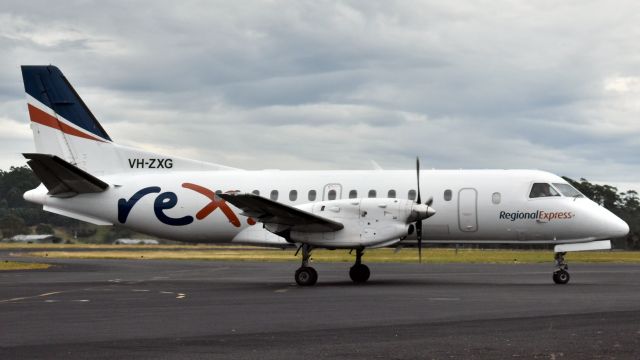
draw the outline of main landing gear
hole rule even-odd
[[[312,267],[309,266],[309,262],[312,250],[312,246],[304,243],[299,249],[302,253],[302,263],[300,268],[295,273],[295,280],[298,285],[303,286],[311,286],[315,285],[318,279],[317,271]],[[370,269],[364,264],[362,264],[362,256],[364,253],[364,249],[356,249],[356,260],[354,265],[350,268],[349,275],[352,281],[357,284],[365,283],[370,278]]]
[[[361,263],[361,259],[364,252],[364,249],[356,249],[356,260],[354,265],[350,269],[349,273],[350,277],[354,283],[365,283],[369,279],[370,275],[370,270],[366,265]]]
[[[564,252],[555,253],[555,263],[556,269],[553,274],[553,281],[557,284],[566,284],[570,281],[570,276],[568,270],[568,265],[565,261],[564,256],[567,254]]]
[[[315,285],[318,279],[318,276],[317,272],[314,268],[309,266],[309,262],[311,254],[312,247],[308,244],[304,244],[299,248],[302,252],[302,264],[300,268],[295,272],[295,279],[297,284],[301,286],[310,286]]]

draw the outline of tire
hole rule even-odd
[[[296,283],[300,286],[312,286],[316,284],[318,277],[318,275],[315,269],[311,267],[301,267],[296,271],[295,275],[295,279]]]
[[[349,273],[351,280],[355,283],[364,283],[368,280],[370,276],[370,272],[369,268],[365,265],[363,264],[359,264],[361,265],[355,265],[351,267]]]
[[[568,272],[564,270],[560,270],[553,273],[553,281],[557,284],[563,285],[568,283],[570,279],[570,276]]]

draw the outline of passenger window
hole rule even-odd
[[[270,194],[270,199],[276,201],[277,201],[278,197],[278,191],[276,190],[272,190]]]
[[[529,197],[532,198],[549,197],[556,196],[560,196],[560,195],[550,184],[546,183],[534,183],[531,189],[531,191]]]
[[[253,190],[252,192],[254,195],[258,195],[259,196],[260,195],[260,191],[258,190]]]
[[[501,194],[498,192],[494,192],[492,195],[492,203],[498,205],[496,204],[500,204],[501,200]]]
[[[396,196],[396,191],[394,190],[389,190],[388,193],[388,198],[395,198]]]
[[[357,191],[355,190],[350,190],[349,194],[349,198],[352,199],[357,198]]]
[[[315,201],[316,199],[316,191],[314,190],[310,190],[308,193],[308,200],[311,201]]]
[[[412,190],[414,189],[408,191],[408,199],[411,200],[415,200],[416,198],[416,190]]]
[[[448,189],[444,191],[444,200],[447,201],[451,201],[452,197],[452,191],[449,189]]]
[[[289,194],[289,200],[292,201],[296,201],[297,199],[297,190],[291,190]]]
[[[330,191],[329,189],[328,196],[328,200],[335,200],[336,198],[336,190],[332,189]]]
[[[376,198],[376,190],[369,190],[368,195],[369,198]]]

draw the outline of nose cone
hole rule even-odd
[[[616,218],[611,221],[609,226],[611,230],[611,237],[614,238],[624,237],[629,233],[630,229],[628,224],[617,216],[614,217]]]

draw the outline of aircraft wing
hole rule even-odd
[[[344,228],[344,224],[318,216],[306,211],[293,207],[253,194],[228,194],[216,194],[220,197],[243,211],[243,215],[251,217],[258,221],[267,225],[276,224],[280,231],[319,232],[337,231]]]

